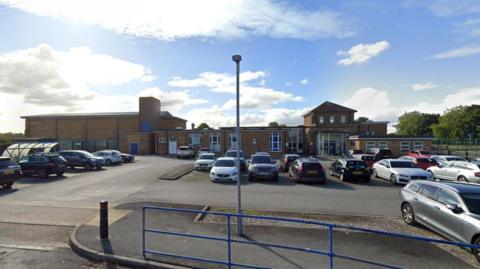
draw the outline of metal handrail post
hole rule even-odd
[[[328,235],[329,243],[329,250],[328,254],[329,258],[329,269],[333,269],[333,234],[333,226],[329,225],[328,227],[328,231],[329,237]]]
[[[231,269],[232,262],[231,257],[231,216],[229,215],[227,215],[227,233],[228,233],[227,237],[228,255],[228,268]]]
[[[144,258],[145,256],[145,213],[146,209],[144,206],[142,209],[142,252]]]

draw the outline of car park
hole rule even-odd
[[[21,167],[23,175],[37,175],[42,178],[47,178],[51,174],[55,174],[58,176],[62,176],[67,170],[67,161],[61,156],[57,154],[46,154],[38,153],[31,155],[22,157],[18,162]]]
[[[278,181],[279,179],[278,169],[274,161],[270,156],[261,154],[259,155],[255,154],[251,156],[250,162],[248,168],[248,175],[249,181],[255,181],[258,179],[269,179],[274,181]]]
[[[288,172],[290,166],[292,162],[300,158],[300,155],[296,154],[284,154],[280,159],[280,171],[284,172]]]
[[[394,158],[392,151],[388,149],[371,148],[366,152],[369,154],[373,155],[379,160],[385,159],[389,159]]]
[[[462,242],[466,244],[480,245],[480,185],[476,184],[469,184],[458,182],[439,182],[418,181],[407,184],[400,192],[402,217],[405,223],[412,225],[419,223],[449,239],[455,242]],[[480,261],[480,253],[478,249],[471,249],[479,263]]]
[[[371,173],[370,172],[367,165],[364,161],[356,159],[341,159],[333,162],[329,168],[329,174],[332,176],[337,176],[343,181],[350,179],[358,180],[362,180],[367,183],[370,182]]]
[[[480,165],[473,163],[464,162],[460,161],[449,161],[444,163],[437,167],[431,167],[426,170],[431,172],[435,178],[443,180],[457,181],[472,182],[480,183]]]
[[[179,146],[177,150],[177,158],[193,158],[194,156],[193,150],[188,146]]]
[[[406,184],[412,180],[433,180],[433,175],[429,172],[417,167],[414,163],[408,160],[396,159],[386,159],[378,161],[374,164],[373,169],[373,176],[376,177],[388,180],[393,184]]]
[[[416,157],[430,157],[434,154],[432,152],[425,150],[411,150],[407,155],[407,156]]]
[[[367,154],[355,154],[351,156],[353,157],[353,158],[361,160],[365,162],[367,166],[371,171],[372,168],[374,163],[378,161],[377,157],[375,155]]]
[[[13,160],[9,157],[0,157],[0,186],[7,189],[11,188],[14,183],[15,180],[21,177],[22,173],[20,165]]]
[[[246,163],[243,151],[240,150],[240,169],[242,170],[246,170]],[[237,158],[237,150],[229,150],[225,153],[225,157]]]
[[[408,155],[410,156],[405,156],[398,158],[401,159],[408,160],[412,162],[418,167],[422,169],[426,170],[430,167],[434,166],[438,166],[438,164],[436,160],[432,158],[426,157],[426,155],[418,155],[412,156],[414,155]]]
[[[238,179],[238,174],[236,166],[236,162],[234,158],[230,157],[219,157],[215,162],[211,170],[210,171],[210,177],[211,181],[216,182],[236,182]]]
[[[202,153],[198,158],[195,163],[195,169],[198,170],[207,170],[207,171],[211,169],[215,161],[215,154],[213,153]]]
[[[105,160],[105,164],[107,165],[118,164],[122,163],[122,158],[116,151],[110,150],[104,150],[102,151],[98,151],[93,153],[95,156],[103,158]]]
[[[64,150],[58,152],[61,156],[67,160],[67,164],[70,168],[81,167],[88,171],[94,168],[101,169],[105,164],[105,160],[90,153],[86,151],[80,150]]]
[[[112,151],[117,153],[121,158],[123,163],[130,163],[135,161],[135,156],[130,154],[123,153],[117,150],[112,150]]]
[[[314,158],[300,158],[296,160],[290,165],[289,172],[288,176],[294,180],[294,181],[299,182],[317,182],[321,184],[326,184],[326,178],[325,173],[321,164],[319,160]]]
[[[467,160],[463,158],[458,156],[446,155],[432,155],[431,158],[436,160],[438,164],[442,164],[449,161],[467,161]]]

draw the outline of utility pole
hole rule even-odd
[[[242,214],[241,205],[241,178],[240,155],[240,149],[241,145],[240,134],[240,97],[239,93],[240,83],[240,67],[241,55],[232,55],[232,59],[236,64],[236,127],[237,157],[236,161],[237,175],[237,209],[236,213],[240,215]],[[242,218],[237,217],[237,228],[236,226],[237,235],[241,236],[243,234],[242,229]]]

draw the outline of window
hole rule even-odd
[[[422,189],[422,190],[421,194],[426,197],[430,199],[435,200],[437,195],[437,192],[438,188],[434,186],[428,185],[424,185]]]
[[[413,150],[423,150],[423,141],[414,141],[413,148]]]
[[[201,134],[189,134],[189,145],[192,146],[201,145]]]
[[[410,142],[408,141],[401,141],[400,144],[400,151],[402,152],[406,152],[410,151]]]
[[[378,148],[383,149],[388,149],[388,142],[386,141],[379,141],[378,144]]]
[[[346,116],[345,115],[341,115],[341,123],[346,123]]]
[[[219,152],[221,151],[220,140],[220,134],[218,133],[213,133],[209,135],[209,139],[210,149],[212,152]]]
[[[229,149],[236,149],[238,144],[237,142],[237,138],[235,133],[230,133],[229,136]]]
[[[281,142],[280,134],[278,133],[271,133],[270,136],[269,142],[270,148],[270,152],[280,152],[280,148]]]
[[[441,203],[446,205],[449,204],[453,205],[453,204],[457,205],[461,204],[460,203],[456,196],[452,193],[446,190],[441,189],[438,193],[438,197],[437,201]]]
[[[329,122],[333,124],[335,121],[335,117],[334,116],[330,116],[330,118]]]
[[[158,143],[161,144],[165,144],[166,142],[166,137],[159,137],[158,140],[159,140]]]
[[[324,118],[325,117],[321,116],[319,118],[319,123],[322,124],[324,123]]]
[[[366,150],[367,152],[371,149],[375,147],[375,142],[373,141],[366,141]]]

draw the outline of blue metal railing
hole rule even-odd
[[[413,240],[418,241],[456,246],[466,248],[480,248],[480,245],[474,245],[431,238],[377,230],[363,228],[352,226],[327,223],[318,221],[290,218],[250,215],[241,215],[233,213],[214,212],[190,209],[169,208],[150,206],[143,206],[142,219],[142,250],[144,258],[148,254],[187,259],[194,261],[205,262],[214,264],[225,265],[229,268],[233,266],[247,268],[270,268],[254,265],[237,263],[232,260],[232,249],[231,244],[234,243],[281,249],[291,250],[320,255],[327,256],[329,264],[329,269],[334,269],[334,258],[343,259],[365,264],[378,266],[383,268],[400,269],[404,267],[359,258],[335,253],[333,247],[333,233],[334,229],[347,230],[386,236]],[[231,217],[246,219],[245,218],[273,221],[297,223],[319,226],[328,228],[328,251],[324,251],[317,249],[270,243],[233,239],[231,235]],[[227,217],[227,233],[226,237],[211,236],[169,231],[150,228],[146,227],[146,210],[188,213],[193,214],[201,214]],[[205,258],[171,253],[148,249],[146,247],[146,233],[153,233],[173,236],[186,237],[217,241],[222,241],[227,243],[227,260],[217,260]]]

